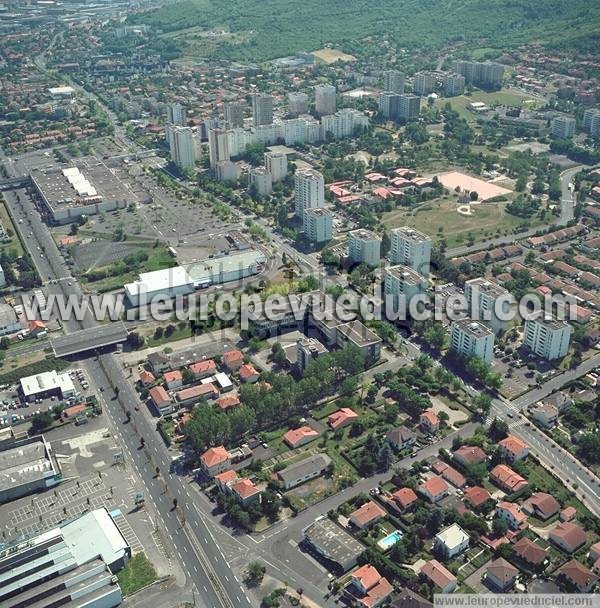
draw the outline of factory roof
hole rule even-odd
[[[42,435],[34,438],[14,441],[10,440],[0,443],[0,492],[21,485],[28,484],[52,475],[56,473],[56,471],[47,445]]]
[[[39,374],[26,377],[20,379],[22,391],[25,397],[53,390],[60,389],[61,393],[68,393],[74,391],[74,385],[68,373],[59,374],[54,370],[43,372]]]

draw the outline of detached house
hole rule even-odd
[[[440,425],[440,421],[438,416],[432,409],[428,409],[421,413],[419,423],[424,432],[431,434],[435,434],[439,429]]]
[[[527,457],[529,450],[527,445],[521,440],[514,436],[510,435],[499,442],[499,449],[501,454],[509,463],[513,463],[522,460]]]
[[[217,474],[225,471],[231,467],[231,461],[228,452],[224,446],[211,447],[203,453],[200,459],[200,467],[206,474],[208,476],[212,478]]]

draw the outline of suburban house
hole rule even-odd
[[[359,418],[358,414],[357,414],[350,408],[344,407],[333,413],[328,417],[328,423],[329,427],[333,430],[337,430],[339,428],[343,428],[351,424]]]
[[[387,442],[395,449],[399,451],[411,447],[416,443],[417,437],[416,433],[404,426],[399,427],[391,430],[387,433],[386,438]]]
[[[385,510],[376,503],[372,501],[368,501],[359,508],[349,515],[349,520],[357,529],[363,529],[372,525],[384,518],[387,514]]]
[[[386,601],[393,591],[393,587],[386,578],[381,576],[375,567],[369,564],[365,564],[352,573],[351,580],[351,584],[357,591],[357,598],[360,604],[366,608],[376,608]]]
[[[428,582],[441,591],[441,593],[451,593],[457,588],[457,578],[437,560],[430,560],[423,565],[420,571],[421,576]]]
[[[577,513],[575,507],[571,506],[567,506],[560,512],[559,516],[559,520],[563,522],[570,522],[576,517]]]
[[[595,563],[599,558],[600,560],[600,542],[597,542],[590,547],[588,555],[588,558],[591,563]]]
[[[470,504],[474,509],[478,509],[482,507],[488,500],[491,500],[491,496],[489,492],[484,488],[479,486],[475,486],[469,488],[465,490],[464,495],[464,501]]]
[[[150,385],[154,383],[156,379],[155,376],[149,371],[144,369],[139,373],[139,378],[141,385],[145,387]]]
[[[486,461],[487,455],[479,446],[462,446],[453,452],[453,459],[460,464],[466,467],[476,464],[480,464]]]
[[[433,503],[438,502],[448,495],[449,487],[447,483],[439,476],[434,476],[422,483],[418,487],[418,491],[428,500]]]
[[[296,463],[289,466],[275,474],[282,487],[286,490],[290,489],[321,475],[327,470],[332,461],[328,455],[321,453],[306,458]]]
[[[164,373],[164,380],[169,390],[174,390],[181,387],[183,384],[183,380],[181,371],[177,370],[172,370],[174,371],[169,371]]]
[[[425,598],[406,587],[403,587],[399,593],[395,595],[394,599],[391,604],[391,608],[433,608],[433,604]]]
[[[522,511],[520,506],[514,503],[503,501],[497,504],[495,512],[496,517],[497,517],[506,523],[511,530],[521,530],[527,527],[527,515]]]
[[[435,412],[431,408],[421,413],[419,423],[424,432],[431,434],[435,433],[439,430],[440,422],[439,418]]]
[[[242,365],[239,369],[239,374],[242,381],[246,383],[254,383],[258,381],[260,374],[251,363]]]
[[[432,471],[441,476],[447,481],[457,488],[463,488],[466,483],[466,478],[458,471],[443,461],[439,460],[432,465]]]
[[[523,537],[514,544],[513,549],[515,555],[531,568],[535,570],[540,568],[543,564],[546,558],[546,550],[542,547],[526,537]]]
[[[514,587],[519,571],[515,567],[502,557],[493,560],[486,569],[485,580],[486,583],[492,590],[504,593],[510,590]]]
[[[558,391],[542,399],[542,402],[553,406],[557,408],[561,414],[566,408],[570,406],[574,403],[572,398],[567,394],[561,391]]]
[[[219,394],[217,388],[211,383],[206,383],[182,389],[175,394],[175,398],[179,405],[189,405],[197,403],[201,399],[215,399]]]
[[[238,475],[233,469],[229,469],[215,475],[213,479],[218,489],[222,491],[226,491],[234,482],[238,480]]]
[[[554,428],[558,422],[559,410],[553,405],[541,402],[538,403],[530,410],[532,419],[542,427],[546,429]]]
[[[590,593],[598,581],[598,576],[597,576],[577,560],[571,560],[558,569],[558,574],[566,583],[574,588],[581,593]]]
[[[206,360],[198,361],[190,365],[189,369],[195,374],[196,378],[201,379],[211,376],[217,372],[217,367],[215,361],[212,359],[208,359]]]
[[[446,559],[450,559],[466,550],[469,546],[470,542],[470,537],[459,525],[455,523],[436,534],[434,541],[434,549],[444,555]]]
[[[529,452],[528,446],[521,440],[515,436],[509,435],[498,443],[499,447],[500,453],[510,464],[526,458]]]
[[[571,522],[561,522],[552,529],[549,534],[549,539],[556,545],[567,553],[573,553],[583,546],[587,540],[586,532],[579,526]]]
[[[236,394],[229,394],[221,396],[217,400],[217,405],[223,410],[227,410],[240,404],[241,402],[239,398]]]
[[[509,467],[507,465],[499,464],[490,471],[490,480],[507,493],[512,493],[517,492],[528,486],[528,482]]]
[[[244,358],[243,354],[240,350],[236,349],[223,353],[221,361],[224,366],[230,371],[237,371],[242,366],[244,362]]]
[[[204,452],[200,458],[200,467],[206,474],[208,476],[212,478],[217,474],[225,471],[231,467],[231,462],[228,451],[223,445],[210,448]]]
[[[308,426],[303,426],[296,429],[292,429],[288,431],[283,435],[283,439],[286,444],[293,449],[304,445],[317,438],[320,434],[315,430]]]
[[[415,492],[411,488],[405,487],[407,488],[402,488],[396,491],[391,495],[391,499],[393,503],[399,510],[403,512],[409,510],[417,502],[418,498]]]
[[[250,479],[245,478],[234,482],[229,486],[232,494],[233,494],[238,502],[244,506],[260,501],[260,491]]]
[[[172,412],[172,400],[163,386],[155,386],[150,389],[149,394],[152,404],[157,411],[159,415],[164,415]]]
[[[546,520],[560,511],[560,503],[550,494],[542,492],[536,492],[529,498],[523,502],[522,507],[523,511],[542,520]]]

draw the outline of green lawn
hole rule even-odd
[[[153,565],[148,559],[144,553],[139,553],[132,557],[126,566],[116,574],[124,597],[131,595],[142,588],[154,582],[157,578],[157,574]]]
[[[21,256],[24,253],[22,245],[17,235],[14,226],[6,208],[4,201],[0,205],[0,221],[5,230],[9,235],[12,231],[11,241],[1,245],[2,249],[13,249],[17,252],[17,256]],[[2,200],[0,196],[0,201]]]

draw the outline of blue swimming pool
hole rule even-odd
[[[403,537],[403,533],[399,530],[395,530],[395,531],[380,540],[377,544],[382,550],[387,551]]]

